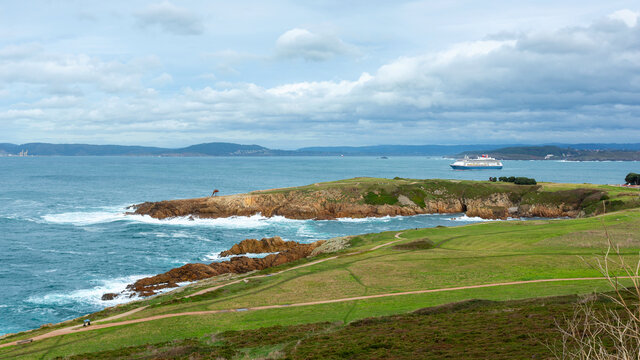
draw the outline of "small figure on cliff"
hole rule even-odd
[[[211,195],[211,197],[215,197],[216,195],[219,191],[218,189],[214,189]]]
[[[83,327],[86,327],[91,325],[91,320],[89,319],[85,319],[83,325]]]

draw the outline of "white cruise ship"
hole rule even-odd
[[[453,169],[458,170],[464,170],[487,169],[502,169],[503,165],[501,161],[483,154],[483,155],[471,160],[467,155],[464,159],[458,160],[451,164],[450,165]]]

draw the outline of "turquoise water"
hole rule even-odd
[[[525,176],[544,181],[606,183],[620,183],[628,171],[640,172],[640,162],[585,162],[581,163],[529,161],[505,161],[503,171],[452,171],[449,167],[450,160],[419,157],[400,157],[384,160],[371,157],[161,158],[147,157],[44,157],[16,158],[0,157],[0,325],[0,334],[35,328],[45,323],[57,322],[95,311],[123,300],[104,302],[99,297],[106,292],[118,292],[138,278],[162,272],[189,262],[211,262],[217,258],[217,253],[244,239],[278,235],[285,239],[308,242],[343,235],[439,225],[452,226],[476,221],[460,214],[335,221],[306,221],[257,217],[189,221],[182,218],[160,221],[144,217],[122,215],[128,205],[145,201],[206,196],[216,187],[223,194],[240,193],[258,189],[293,186],[359,176],[425,178],[471,179],[485,180],[490,176]]]

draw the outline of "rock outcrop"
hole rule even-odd
[[[291,241],[283,241],[280,237],[276,236],[271,238],[264,238],[260,240],[254,239],[246,239],[237,244],[233,245],[229,250],[224,251],[219,254],[222,257],[254,253],[266,253],[279,252],[292,249],[297,247],[301,244]]]
[[[222,252],[228,255],[246,253],[260,253],[281,251],[275,254],[270,254],[263,258],[252,258],[244,256],[236,256],[227,261],[210,263],[212,264],[191,263],[172,269],[165,273],[141,279],[128,286],[124,292],[130,296],[138,295],[144,297],[156,294],[158,290],[177,287],[179,283],[196,281],[228,273],[240,274],[256,270],[260,270],[294,261],[310,256],[314,249],[323,244],[324,239],[310,244],[302,244],[295,242],[286,242],[277,236],[273,238],[265,238],[259,241],[254,239],[247,239],[235,245],[229,250]],[[119,294],[104,294],[102,300],[110,300]]]

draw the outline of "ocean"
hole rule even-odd
[[[640,162],[624,162],[504,161],[504,170],[454,171],[447,166],[452,160],[424,157],[393,157],[389,159],[370,157],[216,157],[194,158],[143,157],[0,157],[0,304],[0,334],[16,332],[77,317],[127,300],[100,301],[104,292],[118,292],[139,278],[163,272],[190,262],[210,262],[216,260],[219,252],[244,239],[280,236],[284,239],[306,242],[338,236],[420,227],[453,226],[479,221],[461,214],[429,215],[367,219],[344,219],[333,221],[290,220],[280,217],[266,218],[259,216],[218,219],[172,219],[160,221],[146,217],[123,215],[129,205],[146,201],[207,196],[215,189],[220,189],[220,195],[249,192],[253,190],[294,186],[361,176],[385,177],[466,179],[485,180],[492,176],[527,176],[541,181],[620,184],[628,172],[640,172]]]

